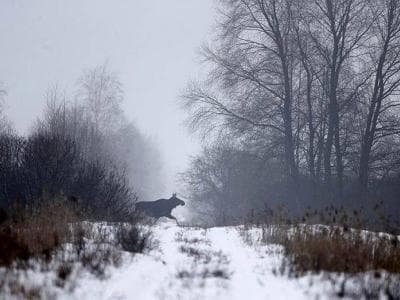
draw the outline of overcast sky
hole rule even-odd
[[[7,101],[7,113],[19,131],[25,133],[43,110],[45,102],[44,94],[49,85],[56,84],[70,92],[82,70],[107,62],[109,66],[119,74],[125,90],[125,111],[141,130],[158,141],[170,177],[173,172],[184,170],[189,156],[197,151],[198,144],[182,125],[184,114],[177,105],[177,98],[189,79],[195,77],[199,64],[197,56],[197,50],[210,34],[213,22],[214,12],[212,0],[64,0],[1,0],[0,5],[0,81],[4,82],[8,92]],[[175,189],[172,185],[172,178],[167,178],[167,192]]]

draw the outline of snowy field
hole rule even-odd
[[[144,254],[130,255],[124,252],[122,265],[118,267],[110,267],[105,278],[100,279],[86,272],[74,274],[73,280],[61,288],[54,284],[54,275],[45,272],[29,273],[22,280],[41,286],[47,292],[40,297],[54,299],[216,299],[334,299],[338,288],[332,280],[328,280],[324,275],[310,275],[292,279],[278,271],[282,265],[282,247],[275,245],[263,245],[257,242],[258,230],[252,230],[250,235],[254,237],[254,243],[246,242],[238,227],[222,227],[205,229],[190,227],[180,227],[168,220],[160,220],[153,229],[152,248]],[[0,293],[0,299],[11,299],[4,293]]]
[[[146,254],[138,254],[119,268],[110,270],[110,274],[107,279],[85,278],[79,281],[71,294],[59,295],[63,299],[214,299],[310,299],[306,286],[297,281],[290,280],[282,276],[275,276],[273,270],[279,267],[281,257],[278,250],[273,247],[263,250],[245,244],[236,228],[214,228],[206,229],[186,227],[180,227],[169,221],[162,221],[154,228],[153,249]]]

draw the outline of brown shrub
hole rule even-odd
[[[1,207],[0,208],[0,226],[3,222],[4,223],[7,221],[9,217],[7,211]]]
[[[18,214],[13,216],[13,218],[0,225],[0,238],[2,242],[0,246],[0,265],[9,265],[15,261],[25,261],[32,257],[40,257],[49,260],[54,250],[70,238],[70,234],[69,223],[77,220],[73,208],[68,204],[64,198],[60,197],[55,199],[46,199],[34,208],[28,209],[18,210]]]
[[[11,284],[9,284],[10,290],[10,294],[14,296],[17,296],[17,299],[38,300],[42,299],[41,291],[40,287],[36,286],[37,287],[27,287],[18,283],[17,281],[16,281]]]
[[[120,224],[117,228],[116,236],[117,242],[125,252],[126,251],[133,253],[142,253],[147,246],[149,246],[150,240],[150,232],[143,232],[145,231],[134,224]]]
[[[287,230],[279,230],[269,231],[273,233],[269,240],[284,246],[285,255],[296,272],[302,273],[310,271],[312,272],[327,271],[331,272],[358,273],[377,270],[385,270],[391,273],[400,273],[400,251],[399,240],[397,236],[387,234],[381,235],[374,233],[358,230],[350,230],[346,228],[330,226],[322,226],[324,227],[302,225],[293,227]]]
[[[74,278],[74,274],[83,268],[97,277],[105,277],[107,268],[111,265],[118,266],[122,263],[122,253],[121,249],[132,252],[141,252],[148,244],[150,233],[143,231],[139,224],[139,220],[135,219],[135,223],[121,225],[102,222],[96,223],[81,221],[82,214],[77,214],[75,207],[62,197],[46,200],[32,208],[17,207],[8,221],[0,225],[0,266],[6,266],[5,270],[10,271],[5,277],[0,276],[0,290],[7,288],[11,295],[22,295],[21,298],[33,299],[40,298],[45,291],[40,288],[31,289],[12,277],[13,271],[16,275],[25,272],[38,264],[42,270],[54,271],[56,276],[55,283],[58,287],[64,287],[66,283]]]
[[[65,281],[70,275],[72,271],[72,265],[69,263],[65,262],[59,266],[57,270],[57,276],[61,281]]]
[[[16,259],[25,261],[29,259],[30,255],[29,249],[28,249],[27,245],[23,243],[16,238],[15,232],[8,226],[2,226],[0,229],[0,266],[10,266]]]
[[[240,232],[245,242],[251,245],[255,242],[283,245],[275,250],[281,254],[283,250],[284,257],[278,269],[273,270],[274,275],[287,275],[296,277],[310,273],[317,274],[321,272],[325,272],[323,277],[331,281],[332,291],[340,298],[344,297],[370,299],[381,299],[383,294],[387,299],[400,299],[400,238],[394,235],[360,230],[347,227],[299,224],[295,225],[262,225],[261,231],[251,231],[248,226],[239,227]],[[314,281],[311,276],[310,284]]]
[[[97,243],[94,247],[88,248],[82,253],[78,259],[81,263],[83,267],[87,269],[90,272],[98,277],[104,277],[106,272],[106,268],[110,265],[119,266],[121,263],[121,253],[114,248],[110,246],[108,247]]]

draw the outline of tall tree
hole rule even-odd
[[[224,120],[219,124],[230,128],[236,133],[244,134],[253,131],[261,132],[277,142],[279,139],[283,154],[282,158],[285,163],[287,176],[296,182],[298,178],[298,165],[295,159],[295,150],[293,132],[293,91],[292,78],[295,65],[292,16],[293,0],[223,0],[222,5],[223,20],[218,28],[219,39],[214,48],[206,47],[203,52],[203,58],[212,64],[213,68],[206,83],[207,89],[198,84],[191,87],[184,97],[185,101],[184,107],[191,112],[192,124],[206,123],[212,118],[219,118]]]
[[[398,99],[398,95],[400,84],[400,3],[396,0],[383,0],[372,3],[375,17],[373,29],[375,44],[370,53],[371,59],[371,65],[374,66],[374,74],[373,78],[372,89],[367,108],[367,113],[362,140],[359,167],[359,181],[361,186],[364,191],[368,184],[369,168],[372,148],[378,141],[384,137],[400,133],[400,128],[397,121],[391,121],[387,118],[395,108],[400,106]]]
[[[111,131],[121,118],[122,111],[120,106],[123,99],[123,94],[122,85],[117,75],[109,70],[106,64],[87,70],[84,73],[78,81],[78,91],[77,95],[78,99],[83,105],[90,120],[95,126],[96,132],[106,132],[111,129]]]
[[[341,143],[340,131],[341,121],[340,114],[341,106],[348,100],[339,98],[343,91],[340,86],[342,77],[347,64],[351,64],[364,38],[366,38],[369,27],[366,18],[366,1],[358,0],[317,0],[309,7],[307,7],[309,17],[305,19],[309,28],[309,33],[324,63],[326,70],[327,79],[326,92],[328,100],[328,123],[324,154],[324,162],[325,180],[328,186],[330,186],[332,173],[331,168],[332,147],[335,146],[336,167],[339,191],[343,184],[343,174],[344,170]],[[349,97],[355,94],[350,93]]]
[[[0,83],[0,133],[3,132],[7,131],[11,129],[11,126],[6,117],[4,114],[4,101],[5,97],[7,94],[6,90],[1,82]]]

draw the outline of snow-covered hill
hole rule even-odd
[[[52,270],[30,270],[17,278],[25,288],[39,287],[38,295],[40,299],[97,299],[138,299],[243,299],[247,300],[260,299],[336,299],[343,282],[342,275],[323,273],[318,275],[290,276],[283,271],[284,261],[282,246],[265,244],[260,242],[261,229],[247,229],[236,227],[220,227],[204,229],[197,227],[181,227],[169,220],[161,220],[152,228],[153,234],[151,249],[142,254],[133,255],[122,251],[122,263],[118,266],[109,266],[105,277],[100,278],[82,269],[76,268],[68,281],[62,286],[57,284],[57,277]],[[11,297],[0,286],[0,299],[20,299]],[[351,287],[358,276],[346,279],[346,284]],[[369,274],[360,274],[364,278]]]
[[[281,264],[282,257],[279,247],[274,246],[260,247],[245,244],[237,228],[233,227],[223,227],[206,229],[189,227],[179,227],[173,222],[163,220],[154,228],[153,249],[146,254],[138,254],[121,267],[110,270],[110,275],[105,281],[92,277],[79,279],[73,293],[60,294],[60,298],[65,299],[206,299],[308,299],[318,295],[321,289],[310,291],[307,279],[296,280],[280,275],[274,275]]]

